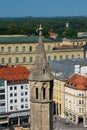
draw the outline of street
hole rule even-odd
[[[70,122],[68,123],[66,123],[65,119],[63,119],[57,120],[59,119],[54,117],[53,122],[53,130],[87,130],[87,128],[85,128],[81,125],[76,125]]]

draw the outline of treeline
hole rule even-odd
[[[59,37],[76,37],[78,32],[87,32],[87,17],[45,17],[47,18],[43,17],[38,17],[40,18],[36,17],[37,18],[33,17],[26,17],[22,18],[0,18],[0,35],[10,35],[15,34],[32,35],[37,35],[38,31],[37,30],[39,26],[39,24],[42,24],[43,30],[43,34],[45,37],[49,37],[49,34],[48,33],[52,30],[56,33],[57,33]],[[66,23],[69,23],[69,27],[67,29],[66,27]]]

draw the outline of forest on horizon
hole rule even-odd
[[[87,32],[87,17],[22,17],[24,18],[20,17],[18,18],[19,17],[15,18],[0,18],[0,35],[11,35],[15,34],[30,35],[37,35],[37,30],[36,32],[37,28],[38,30],[39,24],[42,24],[43,30],[43,35],[48,38],[49,38],[49,33],[52,29],[53,31],[53,32],[57,33],[59,38],[60,36],[61,38],[66,37],[76,37],[78,32]],[[69,27],[67,29],[66,27],[66,23],[69,23]]]

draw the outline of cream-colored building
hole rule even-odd
[[[5,65],[7,64],[12,65],[23,65],[27,67],[29,69],[31,68],[34,62],[35,58],[35,52],[38,42],[38,37],[36,36],[14,35],[9,36],[11,35],[7,36],[0,36],[0,64]],[[66,48],[65,50],[65,48],[54,50],[53,48],[56,46],[60,46],[64,44],[67,44],[67,40],[65,41],[55,41],[48,39],[47,39],[43,37],[43,40],[45,48],[47,60],[56,60],[69,59],[76,58],[80,57],[78,58],[83,58],[84,56],[84,52],[83,48]],[[72,44],[71,40],[70,42],[69,40],[68,44]],[[78,47],[80,43],[81,42],[79,42]],[[84,43],[85,44],[86,40]]]
[[[72,122],[76,124],[83,124],[84,127],[87,127],[87,77],[76,74],[75,74],[70,77],[68,79],[64,86],[64,93],[65,91],[64,97],[64,101],[65,101],[64,105],[65,117],[67,120]]]

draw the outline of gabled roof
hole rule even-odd
[[[15,67],[7,67],[3,68],[5,67],[1,68],[0,69],[0,79],[11,80],[16,80],[29,78],[30,71],[25,67],[23,66],[17,66]]]

